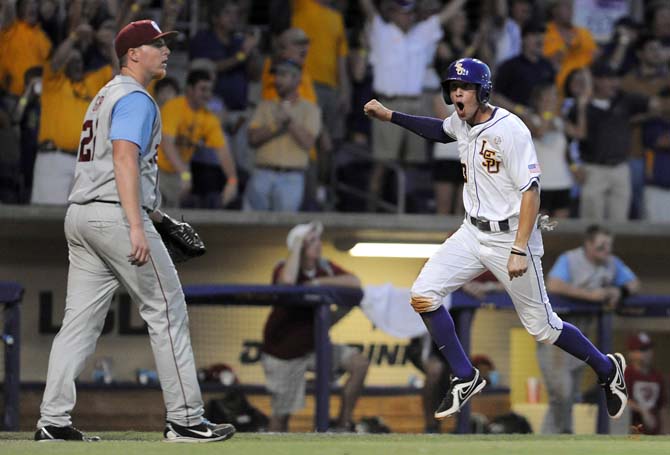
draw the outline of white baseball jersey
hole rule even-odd
[[[562,328],[562,321],[552,309],[545,289],[541,261],[543,250],[541,234],[537,228],[532,232],[527,245],[528,272],[510,281],[507,268],[511,247],[515,240],[522,195],[536,181],[539,186],[540,171],[530,132],[517,116],[501,108],[494,108],[490,119],[483,123],[471,126],[454,114],[443,121],[443,128],[446,134],[457,140],[465,182],[463,194],[465,208],[468,215],[482,220],[497,221],[509,220],[509,230],[480,230],[466,217],[461,227],[441,245],[425,264],[411,289],[411,297],[432,302],[425,311],[431,311],[439,307],[443,298],[488,269],[493,273],[509,294],[522,324],[538,341],[551,344],[556,341]]]
[[[97,200],[120,202],[114,173],[113,148],[110,136],[112,110],[117,102],[124,96],[137,91],[144,92],[153,102],[153,98],[133,77],[118,75],[100,90],[89,106],[84,119],[76,166],[74,183],[69,199],[70,203],[82,204]],[[160,195],[157,184],[158,168],[156,158],[158,146],[161,140],[161,116],[157,114],[152,127],[151,143],[147,153],[139,157],[140,184],[142,198],[140,202],[145,209],[154,210],[160,205]],[[160,108],[155,104],[156,112],[160,113]]]
[[[497,221],[519,216],[522,192],[528,189],[535,181],[539,186],[540,168],[529,130],[517,116],[502,108],[495,107],[489,120],[473,126],[462,120],[454,113],[443,121],[443,129],[448,136],[457,140],[465,182],[463,196],[466,213],[476,218]]]

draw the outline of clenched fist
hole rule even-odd
[[[392,111],[386,107],[374,98],[364,105],[364,113],[368,116],[379,120],[386,121],[391,121]]]

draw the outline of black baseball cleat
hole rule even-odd
[[[234,426],[230,424],[213,424],[204,418],[202,423],[198,425],[186,427],[172,422],[167,422],[164,432],[164,442],[179,443],[201,443],[223,441],[232,438],[236,431]]]
[[[626,361],[622,354],[618,353],[608,354],[606,355],[613,363],[615,368],[613,376],[605,383],[601,385],[605,393],[608,412],[609,416],[614,419],[618,419],[622,415],[627,403],[628,396],[624,376],[626,365]]]
[[[441,403],[438,407],[434,414],[435,419],[440,420],[450,416],[458,412],[469,399],[484,388],[487,382],[481,377],[478,369],[474,368],[475,375],[470,379],[462,379],[455,377],[451,380],[450,387]]]
[[[55,442],[72,441],[95,442],[100,441],[100,437],[96,436],[87,436],[79,430],[72,426],[61,427],[48,425],[38,429],[34,436],[34,440],[40,442]]]

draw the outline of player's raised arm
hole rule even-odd
[[[364,113],[370,117],[382,121],[389,121],[406,129],[428,140],[444,143],[451,142],[455,140],[446,134],[442,126],[443,120],[431,117],[416,116],[390,110],[377,100],[373,99],[364,105]]]

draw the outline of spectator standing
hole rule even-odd
[[[581,138],[579,147],[585,178],[581,191],[580,213],[581,217],[599,220],[608,219],[620,222],[628,220],[632,191],[630,170],[628,162],[632,145],[632,134],[631,119],[634,115],[649,112],[656,112],[661,108],[658,98],[649,98],[637,95],[620,92],[620,78],[605,62],[600,62],[592,68],[594,83],[593,96],[586,109],[586,135]],[[574,106],[569,115],[570,120],[574,122],[577,118],[578,106]]]
[[[373,76],[373,90],[381,101],[391,109],[419,115],[424,109],[421,97],[426,68],[434,56],[427,53],[425,48],[433,48],[443,36],[442,26],[460,11],[464,4],[465,0],[451,0],[437,13],[420,22],[415,19],[414,1],[389,1],[386,17],[382,17],[372,0],[359,0],[360,6],[366,16],[369,38],[370,54]],[[425,163],[427,159],[425,139],[390,124],[382,122],[372,122],[372,145],[374,158],[383,162],[402,160],[407,163]],[[384,177],[384,166],[378,163],[374,167],[370,178],[371,208],[374,208],[374,202],[381,194],[381,189]]]
[[[268,431],[288,431],[290,415],[304,407],[305,385],[305,371],[315,369],[314,336],[314,307],[307,307],[275,305],[264,326],[261,358],[266,378],[266,385],[272,396],[272,414]],[[295,226],[287,235],[288,257],[277,265],[273,272],[273,284],[313,286],[342,286],[359,288],[361,284],[357,277],[321,255],[322,251],[321,236],[324,227],[319,221]],[[346,371],[349,377],[342,389],[340,412],[336,425],[337,429],[352,431],[354,407],[363,387],[368,367],[368,359],[356,349],[345,345],[334,345],[332,350],[333,372]]]
[[[556,84],[560,91],[568,74],[574,69],[590,65],[596,56],[597,45],[588,29],[576,26],[572,24],[573,12],[573,0],[552,0],[549,7],[551,19],[548,23],[544,44],[544,55],[551,60],[557,71]]]
[[[596,305],[611,309],[625,297],[639,291],[639,281],[631,270],[617,257],[612,254],[613,236],[606,228],[592,224],[586,230],[583,246],[561,254],[549,273],[546,286],[548,292],[569,298],[592,302]],[[579,401],[581,380],[585,363],[551,346],[537,343],[537,356],[546,386],[549,399],[549,407],[542,426],[542,433],[554,434],[573,433],[572,407],[575,402]],[[592,328],[595,319],[590,316],[575,316],[562,317],[586,333]]]
[[[223,100],[227,114],[227,122],[226,131],[230,140],[230,147],[233,153],[238,167],[249,173],[252,167],[252,158],[249,153],[247,138],[249,84],[260,79],[262,61],[258,48],[260,35],[257,29],[246,27],[240,13],[240,4],[234,0],[225,0],[215,5],[210,15],[211,21],[209,29],[198,32],[190,44],[190,59],[206,58],[216,62],[216,81],[214,87],[214,94]]]
[[[656,2],[652,2],[649,6],[649,14],[650,18],[648,22],[651,26],[652,34],[659,39],[662,45],[662,59],[666,62],[670,61],[670,4],[663,1],[658,1]]]
[[[161,109],[163,128],[162,140],[158,155],[158,165],[160,174],[159,185],[162,197],[162,206],[167,207],[179,207],[185,199],[192,193],[193,179],[190,167],[192,157],[198,147],[208,147],[214,150],[218,158],[218,165],[225,175],[226,180],[220,195],[220,206],[225,207],[237,196],[238,182],[234,159],[229,150],[218,118],[206,108],[212,94],[213,80],[211,74],[204,70],[191,70],[187,77],[185,94],[166,102]]]
[[[52,47],[51,42],[38,23],[38,2],[34,0],[17,0],[16,6],[17,20],[0,32],[0,90],[4,90],[18,98],[24,91],[24,75],[27,70],[34,67],[40,67],[47,63]]]
[[[322,112],[324,127],[332,139],[336,141],[344,137],[344,120],[350,108],[350,83],[347,68],[348,45],[345,32],[343,16],[341,12],[331,7],[329,0],[292,0],[292,27],[303,29],[310,41],[310,51],[305,58],[305,68],[313,80],[318,100]]]
[[[519,55],[522,51],[522,31],[532,16],[532,2],[529,0],[512,0],[508,2],[504,0],[496,0],[497,15],[502,22],[502,24],[496,34],[496,47],[495,58],[496,66],[503,62]]]
[[[265,59],[261,80],[262,86],[262,99],[267,100],[277,100],[279,96],[275,87],[275,78],[273,72],[271,71],[273,63],[288,60],[293,61],[302,67],[302,74],[298,91],[299,97],[316,104],[318,102],[313,80],[305,66],[305,61],[308,54],[310,42],[309,38],[302,29],[296,28],[285,29],[277,38],[275,45],[275,56]]]
[[[643,216],[650,221],[662,222],[670,221],[670,212],[667,208],[670,202],[670,118],[667,105],[670,94],[670,73],[668,63],[662,59],[662,45],[659,39],[652,35],[643,35],[635,46],[638,63],[633,70],[623,77],[621,87],[623,92],[650,97],[660,97],[663,114],[637,116],[633,124],[633,139],[630,162],[633,192],[631,214],[635,219]]]
[[[632,426],[640,433],[654,435],[667,433],[667,397],[666,384],[661,372],[653,367],[654,356],[653,343],[648,334],[644,332],[640,332],[629,337],[627,341],[630,363],[625,374],[625,379],[629,394],[629,400]]]
[[[533,24],[524,27],[522,35],[522,53],[502,63],[498,69],[495,81],[496,92],[493,96],[496,103],[502,107],[515,113],[528,125],[534,112],[531,106],[531,95],[536,86],[554,82],[556,74],[551,62],[542,55],[544,41],[545,27]]]
[[[532,109],[534,113],[527,124],[532,135],[534,144],[542,174],[542,188],[540,204],[540,211],[557,218],[565,218],[569,216],[572,179],[569,169],[567,139],[565,132],[565,125],[560,116],[557,90],[553,82],[546,82],[535,86],[532,98]]]
[[[82,124],[87,108],[95,95],[113,76],[112,67],[109,63],[95,71],[85,73],[83,57],[79,47],[81,43],[92,39],[95,31],[87,24],[81,23],[71,35],[59,45],[49,63],[44,66],[42,82],[41,107],[38,141],[38,152],[35,159],[31,203],[38,204],[67,205],[68,197],[74,181],[76,158],[82,132]],[[107,43],[111,51],[112,40]]]
[[[253,210],[298,211],[303,201],[305,177],[309,159],[309,150],[314,146],[321,127],[321,115],[318,106],[299,97],[298,92],[302,69],[298,63],[288,60],[275,63],[273,69],[278,100],[263,100],[256,109],[251,120],[249,130],[249,144],[256,149],[255,168],[245,191],[244,208]]]

